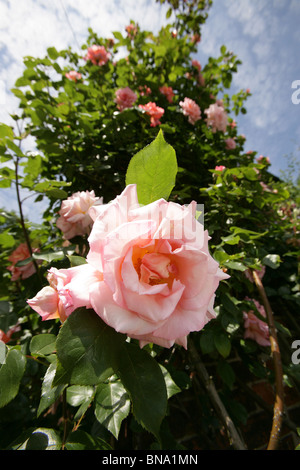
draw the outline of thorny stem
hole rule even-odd
[[[253,271],[253,278],[264,306],[266,313],[269,326],[269,333],[271,346],[271,350],[274,364],[275,376],[275,388],[276,394],[274,406],[272,428],[268,445],[267,450],[276,450],[279,441],[282,423],[283,419],[284,405],[283,373],[282,367],[281,356],[277,336],[277,334],[274,322],[272,310],[263,285],[259,277],[255,271]]]
[[[218,394],[214,384],[205,367],[201,360],[199,355],[190,337],[189,339],[189,349],[193,363],[196,369],[200,379],[202,383],[206,389],[209,395],[211,401],[217,413],[224,425],[228,433],[231,442],[233,447],[237,450],[246,450],[246,447],[242,441],[240,436],[223,403]]]

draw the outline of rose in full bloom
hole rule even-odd
[[[172,87],[165,86],[161,86],[159,90],[167,99],[169,103],[172,103],[174,95],[174,93]]]
[[[136,100],[137,99],[137,95],[129,87],[125,87],[125,88],[118,89],[116,92],[116,100],[117,106],[120,111],[122,111],[127,108],[131,108]]]
[[[92,46],[88,48],[87,53],[85,57],[86,60],[90,60],[94,65],[98,65],[101,66],[106,64],[110,57],[110,53],[106,50],[104,46],[94,45],[92,45]]]
[[[94,191],[83,191],[81,192],[77,192],[62,202],[59,212],[60,217],[57,219],[56,224],[58,228],[62,231],[65,239],[70,239],[76,236],[82,236],[90,233],[91,227],[93,222],[88,212],[90,207],[97,202],[102,204],[102,198],[96,197]]]
[[[179,102],[179,104],[181,107],[185,116],[188,116],[188,120],[191,124],[195,124],[201,117],[201,112],[200,108],[197,103],[193,100],[189,98],[185,97],[184,100]]]
[[[226,130],[228,123],[228,119],[226,111],[225,111],[223,106],[219,103],[213,103],[215,104],[211,104],[204,112],[208,115],[206,121],[208,126],[212,128],[212,132],[214,133],[218,130],[219,131],[226,132]]]
[[[26,243],[21,243],[11,254],[8,259],[12,264],[7,268],[12,274],[11,280],[14,281],[20,279],[24,279],[28,278],[33,275],[36,271],[36,269],[33,262],[31,261],[27,263],[22,266],[16,266],[17,262],[23,261],[31,257],[29,249]],[[31,250],[34,252],[38,251],[38,249]]]
[[[61,315],[58,308],[62,308],[66,317],[76,308],[81,307],[93,308],[102,320],[117,331],[139,340],[141,348],[148,343],[154,343],[164,347],[170,347],[175,343],[186,347],[188,333],[201,330],[208,321],[215,318],[214,305],[215,292],[220,281],[228,277],[209,253],[208,246],[209,235],[196,219],[196,205],[194,201],[187,207],[161,199],[146,206],[139,206],[135,185],[128,185],[120,196],[108,204],[102,205],[95,205],[89,210],[94,222],[89,239],[90,250],[87,256],[87,263],[67,270],[51,271],[54,278],[50,279],[50,286],[57,295],[47,306],[42,289],[38,299],[27,301],[46,320],[48,311],[51,315]]]
[[[66,78],[67,78],[76,82],[82,78],[82,75],[78,72],[74,70],[71,71],[65,74]]]
[[[104,279],[89,285],[89,302],[95,311],[105,322],[116,330],[140,341],[141,347],[150,342],[166,347],[171,347],[175,342],[186,347],[188,334],[192,331],[199,331],[215,314],[213,307],[216,290],[220,280],[228,278],[208,252],[208,234],[195,218],[196,206],[195,201],[186,207],[162,199],[143,207],[139,207],[135,185],[128,185],[120,196],[108,205],[93,206],[90,211],[94,224],[89,238],[90,250],[87,257],[88,264]]]
[[[150,126],[152,127],[156,127],[156,126],[161,124],[160,119],[163,115],[164,113],[164,109],[158,106],[157,106],[155,102],[149,102],[145,105],[139,105],[139,108],[146,112],[150,117]]]
[[[249,338],[255,341],[262,346],[270,346],[269,331],[268,324],[264,321],[259,318],[255,314],[253,309],[248,312],[243,312],[244,320],[244,326],[245,330],[244,337],[245,339]],[[255,304],[256,308],[262,317],[266,318],[266,313],[264,308],[257,300],[253,299],[247,299],[245,300],[251,300]]]

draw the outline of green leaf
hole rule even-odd
[[[33,428],[27,430],[10,446],[11,450],[60,450],[62,444],[61,439],[57,432],[53,429],[45,428],[40,427],[35,429]]]
[[[56,337],[54,334],[40,334],[36,336],[35,336],[31,339],[30,346],[30,350],[31,354],[41,356],[43,356],[51,354],[55,351],[55,347]]]
[[[231,343],[228,337],[225,333],[221,332],[219,334],[215,335],[214,340],[215,345],[219,353],[225,358],[229,356],[231,349]]]
[[[217,366],[217,371],[220,376],[225,384],[231,389],[233,388],[233,385],[235,381],[235,374],[233,368],[225,361],[220,361]]]
[[[53,386],[53,382],[55,377],[56,371],[56,360],[49,365],[49,366],[45,374],[42,385],[41,392],[41,397],[39,405],[37,412],[37,416],[39,417],[43,411],[51,406],[58,398],[62,393],[66,385],[61,385]]]
[[[114,367],[121,352],[121,347],[127,336],[118,333],[103,322],[97,314],[92,310],[88,310],[84,308],[80,308],[73,312],[62,325],[56,341],[57,353],[58,358],[63,369],[71,384],[84,385],[93,385],[105,380],[114,373]]]
[[[92,436],[86,432],[81,430],[77,430],[69,434],[65,446],[66,450],[112,450],[108,443],[98,437]]]
[[[47,50],[48,54],[51,59],[55,60],[57,59],[59,55],[55,47],[49,47]]]
[[[160,364],[159,365],[162,371],[164,378],[167,390],[167,393],[168,399],[172,397],[174,395],[181,392],[181,389],[177,386],[168,370]]]
[[[135,344],[125,342],[123,346],[121,355],[119,357],[118,375],[129,394],[132,402],[134,417],[140,424],[159,439],[159,431],[161,423],[167,411],[167,391],[164,378],[160,367],[154,358],[150,356],[147,352]]]
[[[19,390],[20,383],[24,373],[26,363],[26,359],[22,352],[16,349],[12,349],[8,351],[6,356],[5,361],[0,370],[0,388],[1,392],[0,397],[0,408],[6,405],[15,398]]]
[[[95,398],[95,415],[98,421],[103,425],[118,439],[120,429],[122,422],[128,415],[130,411],[130,400],[127,392],[120,380],[112,382],[104,383],[98,385]]]
[[[78,419],[85,413],[93,399],[95,394],[94,387],[88,386],[73,385],[67,388],[67,402],[72,406],[77,407],[80,406],[74,417],[75,420]]]
[[[281,261],[280,256],[276,254],[269,254],[265,256],[262,261],[264,265],[268,266],[273,269],[277,269],[280,265]]]
[[[153,142],[134,155],[129,163],[126,175],[126,185],[132,184],[136,184],[139,203],[145,205],[162,198],[167,200],[175,184],[176,175],[178,170],[175,150],[164,139],[161,129]]]

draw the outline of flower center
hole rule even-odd
[[[141,248],[135,247],[132,258],[133,264],[141,282],[151,285],[151,286],[161,284],[167,284],[171,290],[173,282],[176,277],[178,270],[176,264],[171,260],[170,256],[161,253],[153,252],[154,247]]]

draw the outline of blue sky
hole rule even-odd
[[[197,57],[204,66],[209,56],[218,57],[222,43],[235,53],[242,62],[239,72],[235,75],[231,92],[249,88],[253,94],[246,103],[247,115],[237,117],[239,133],[246,136],[245,150],[253,150],[270,158],[272,172],[280,177],[280,171],[286,169],[288,162],[287,155],[292,155],[299,163],[300,131],[300,104],[293,104],[292,95],[296,90],[292,88],[292,83],[300,78],[300,0],[214,0],[208,19],[202,30],[202,39],[198,46]],[[0,0],[0,122],[11,123],[9,115],[17,110],[17,102],[10,91],[23,69],[23,56],[28,55],[43,57],[48,46],[55,46],[58,50],[70,46],[77,50],[85,42],[89,26],[102,37],[111,37],[112,31],[123,30],[131,18],[139,23],[142,28],[156,32],[166,22],[165,17],[166,5],[162,6],[151,0],[52,0]],[[17,209],[13,193],[0,189],[0,206]],[[33,217],[30,199],[24,204],[25,214],[32,220],[39,215]],[[35,215],[39,212],[36,206]]]

